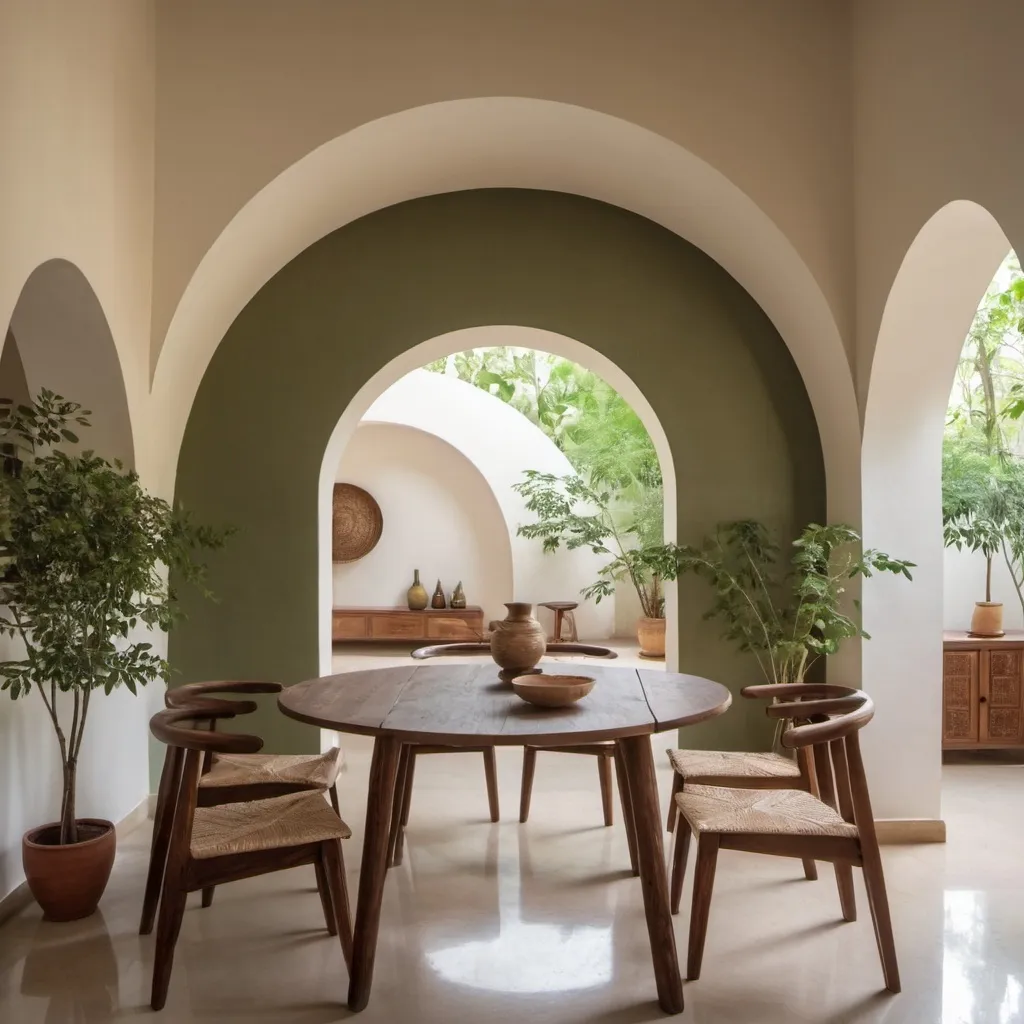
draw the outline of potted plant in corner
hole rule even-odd
[[[677,549],[680,574],[692,572],[708,582],[714,591],[714,600],[704,617],[725,622],[724,637],[754,656],[766,681],[771,684],[802,683],[811,665],[821,657],[835,654],[844,640],[853,637],[869,638],[858,622],[841,609],[846,581],[887,571],[911,579],[912,562],[897,560],[878,550],[858,551],[860,536],[847,525],[808,525],[793,543],[793,551],[787,567],[779,566],[780,550],[763,524],[750,520],[722,523],[699,547],[681,546]]]
[[[519,526],[517,534],[529,538],[541,539],[546,552],[556,551],[563,542],[569,550],[588,546],[594,553],[611,556],[595,582],[581,591],[584,598],[593,598],[596,603],[613,594],[618,584],[628,581],[637,593],[643,614],[636,625],[641,656],[655,658],[665,657],[665,624],[663,582],[675,579],[678,571],[675,546],[661,542],[660,507],[634,506],[624,517],[620,510],[628,504],[618,500],[614,489],[599,490],[577,475],[558,476],[531,470],[525,473],[526,479],[513,488],[526,499],[526,509],[538,517],[536,522]],[[658,490],[655,500],[662,501]]]
[[[63,781],[60,820],[28,831],[23,840],[24,867],[29,887],[49,920],[71,920],[92,914],[103,892],[114,860],[115,840],[112,822],[76,816],[76,779],[93,694],[125,686],[133,693],[155,678],[168,678],[168,663],[137,637],[140,630],[168,630],[176,616],[175,595],[166,580],[171,568],[187,581],[202,585],[203,568],[192,560],[193,549],[220,547],[224,533],[193,525],[166,502],[145,492],[136,473],[86,450],[66,451],[60,446],[78,444],[70,425],[89,426],[88,412],[44,388],[29,406],[0,399],[0,437],[5,443],[5,463],[0,482],[0,631],[8,638],[8,657],[0,663],[0,687],[17,700],[35,689],[46,708],[60,751]],[[22,645],[23,657],[10,657],[10,646]]]

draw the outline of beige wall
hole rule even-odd
[[[158,349],[176,304],[199,260],[234,214],[268,181],[316,147],[368,121],[411,107],[464,97],[517,96],[556,100],[612,114],[675,140],[722,171],[781,227],[814,272],[844,333],[852,332],[852,264],[848,57],[846,5],[812,0],[720,0],[712,5],[701,0],[560,0],[556,3],[524,4],[518,0],[454,0],[336,3],[331,0],[248,0],[241,18],[237,2],[175,0],[158,4],[158,121],[154,344]]]

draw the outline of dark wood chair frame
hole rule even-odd
[[[882,863],[859,742],[859,731],[873,718],[874,706],[868,694],[847,688],[810,684],[788,684],[749,688],[752,696],[782,699],[766,708],[767,715],[793,723],[782,732],[782,746],[810,754],[821,800],[858,828],[858,836],[848,837],[752,833],[702,832],[698,836],[687,959],[687,979],[699,979],[703,956],[718,853],[721,848],[834,863],[843,920],[857,920],[852,868],[861,867],[886,987],[891,992],[900,992],[900,980]],[[677,913],[690,845],[691,829],[680,813],[677,824],[672,874],[672,912]]]
[[[667,819],[667,831],[671,833],[676,830],[677,810],[675,797],[684,790],[686,784],[746,789],[799,789],[818,796],[818,787],[810,750],[803,748],[796,750],[796,760],[800,773],[799,777],[714,775],[694,776],[684,779],[678,772],[674,772]],[[830,684],[823,684],[817,688],[818,696],[848,701],[843,705],[837,705],[837,709],[844,707],[853,711],[859,704],[858,691],[852,688]],[[751,699],[774,700],[779,694],[777,685],[754,685],[740,691],[745,698]],[[802,861],[805,878],[810,881],[818,880],[818,873],[815,860],[805,857]],[[679,897],[673,893],[673,903],[677,906]]]
[[[152,1009],[160,1010],[166,1002],[174,954],[188,893],[212,886],[313,863],[328,933],[339,936],[345,964],[351,969],[352,951],[352,926],[341,841],[336,839],[259,851],[243,852],[200,859],[191,857],[191,836],[202,764],[205,753],[256,753],[262,748],[262,739],[252,735],[219,733],[185,728],[181,723],[194,723],[196,708],[167,709],[154,716],[150,724],[153,735],[168,746],[166,762],[171,763],[167,821],[168,836],[166,868],[163,872],[151,998]],[[202,708],[203,718],[230,718],[238,714],[238,708],[216,709],[211,703]]]
[[[190,709],[195,726],[204,726],[210,732],[216,731],[217,720],[253,713],[257,707],[256,702],[215,698],[214,694],[279,694],[283,688],[280,683],[266,681],[222,680],[188,684],[165,691],[165,705],[172,710]],[[169,844],[175,769],[168,751],[159,783],[155,808],[150,860],[138,934],[150,934],[155,923]],[[200,787],[197,794],[197,807],[207,807],[274,797],[312,790],[304,785],[292,783],[248,783],[234,786]],[[340,805],[336,785],[332,785],[328,792],[333,809],[340,817]],[[202,891],[202,906],[207,909],[212,903],[215,887],[210,885]],[[212,766],[214,751],[208,750],[204,755],[201,772],[205,774]]]

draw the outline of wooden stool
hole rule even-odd
[[[554,619],[553,642],[562,642],[562,632],[563,620],[567,620],[570,628],[569,642],[578,642],[578,635],[573,611],[578,607],[578,602],[564,601],[554,601],[552,602],[544,602],[539,606],[554,611]]]

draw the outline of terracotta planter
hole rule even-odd
[[[546,651],[546,637],[543,627],[532,615],[532,605],[528,603],[514,603],[504,605],[509,611],[505,620],[491,622],[490,644],[492,657],[501,669],[500,678],[507,682],[516,676],[526,674],[533,670]]]
[[[640,647],[640,655],[646,658],[661,659],[665,657],[666,620],[662,618],[640,618],[637,622],[637,637]]]
[[[78,819],[79,834],[88,837],[75,844],[62,846],[58,843],[60,823],[51,823],[31,830],[23,836],[23,864],[27,882],[46,919],[53,921],[71,921],[86,917],[94,912],[105,889],[115,857],[116,837],[113,824],[108,820]]]
[[[976,602],[969,633],[971,636],[984,637],[999,637],[1004,635],[1003,624],[1003,604],[998,602]]]

